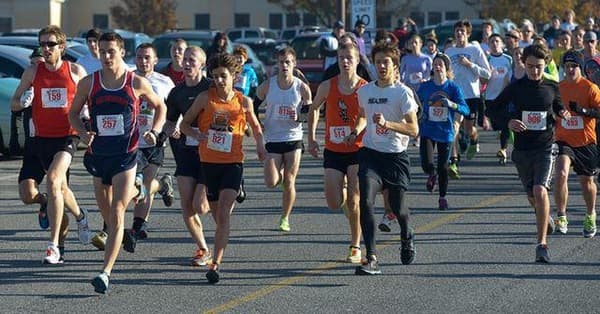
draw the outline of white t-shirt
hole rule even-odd
[[[264,123],[264,135],[266,143],[273,142],[281,142],[302,140],[303,134],[302,123],[298,121],[302,103],[302,92],[301,94],[302,81],[295,77],[291,87],[285,90],[281,89],[277,82],[277,75],[270,78],[268,91],[266,97],[266,107]]]
[[[455,76],[454,82],[457,83],[463,92],[465,99],[478,98],[480,97],[480,77],[489,79],[491,74],[490,67],[485,54],[478,44],[469,43],[466,47],[449,47],[446,52],[450,59],[452,64],[452,69]],[[472,67],[467,67],[459,63],[459,61],[462,56],[466,57],[473,65]]]
[[[143,134],[148,131],[152,128],[154,118],[155,110],[149,107],[146,101],[142,101],[140,104],[140,112],[138,118],[139,133],[140,135],[139,148],[146,148],[151,147],[143,138]],[[174,86],[174,84],[170,78],[164,75],[157,72],[152,72],[148,79],[155,93],[164,100],[166,100],[171,90]]]
[[[403,152],[407,149],[409,141],[409,136],[387,129],[380,127],[373,122],[372,118],[375,113],[382,113],[386,121],[401,122],[405,122],[404,116],[411,112],[417,112],[418,107],[411,89],[401,83],[396,83],[390,86],[382,88],[377,86],[375,80],[360,88],[357,92],[360,107],[364,109],[367,124],[363,138],[363,146],[380,152],[393,153]]]
[[[491,76],[487,83],[487,87],[485,95],[487,100],[494,100],[498,96],[505,86],[505,82],[510,82],[512,75],[512,58],[508,55],[503,53],[499,56],[489,55],[489,62],[492,69]]]

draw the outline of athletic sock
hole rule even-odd
[[[136,230],[134,231],[139,231],[144,223],[145,223],[145,220],[142,218],[138,217],[134,217],[132,229]]]

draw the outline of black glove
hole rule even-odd
[[[581,106],[578,103],[571,101],[569,103],[569,108],[570,110],[575,112],[578,114],[597,119],[600,119],[600,111],[596,109],[592,108],[585,108]]]
[[[569,103],[569,108],[570,110],[579,114],[581,114],[583,113],[583,109],[577,102],[571,101]]]
[[[163,131],[158,134],[156,141],[156,147],[160,147],[164,146],[165,143],[168,137],[166,133]]]

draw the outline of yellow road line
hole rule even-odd
[[[215,307],[204,312],[212,314],[221,313],[227,311],[275,292],[281,289],[298,283],[307,279],[309,275],[314,275],[336,268],[341,265],[348,265],[347,263],[337,262],[329,262],[312,269],[306,271],[301,274],[281,280],[268,286],[238,298],[232,300]],[[427,224],[416,228],[416,233],[422,233],[427,232],[458,219],[468,212],[486,207],[504,200],[513,195],[501,195],[486,199],[471,207],[465,208],[455,211],[454,213],[445,215]],[[386,241],[386,244],[378,245],[378,249],[382,250],[398,241],[399,237]]]

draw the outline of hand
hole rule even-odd
[[[263,162],[266,158],[267,153],[264,145],[258,143],[256,149],[259,161]]]
[[[176,128],[173,132],[173,134],[169,137],[171,137],[175,139],[179,139],[181,137],[181,133],[179,129],[180,128]]]
[[[349,135],[344,138],[344,141],[347,146],[351,146],[355,144],[357,136],[357,134],[355,133],[350,133]]]
[[[23,108],[31,107],[34,96],[33,88],[29,88],[23,93],[20,99],[20,102]]]
[[[308,151],[314,158],[318,158],[318,152],[320,151],[319,146],[317,142],[312,140],[309,140],[308,143]]]
[[[510,121],[509,119],[508,125],[509,129],[517,133],[523,132],[523,131],[527,130],[527,128],[525,124],[521,121],[516,119],[511,119]]]
[[[458,106],[458,104],[452,101],[445,97],[444,96],[441,100],[441,102],[444,106],[456,110]]]
[[[471,67],[472,63],[464,56],[461,56],[459,59],[459,63],[464,66],[467,67]]]
[[[559,116],[560,116],[565,119],[567,120],[571,118],[571,115],[569,111],[564,109],[559,112]]]
[[[382,127],[386,127],[385,126],[386,121],[382,113],[374,113],[372,117],[373,122],[378,125]]]
[[[96,133],[92,131],[85,131],[87,132],[79,133],[79,135],[78,135],[82,143],[89,146],[93,142],[94,136],[95,138]]]
[[[143,137],[147,144],[151,145],[149,146],[154,146],[157,144],[158,136],[157,137],[155,130],[153,133],[152,130],[144,133]]]

